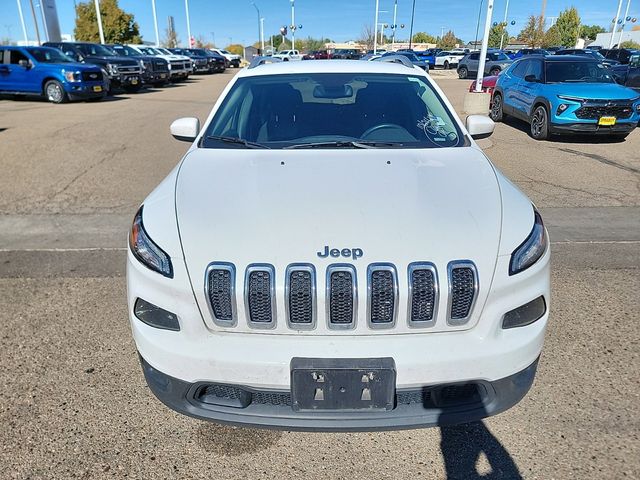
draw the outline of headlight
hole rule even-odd
[[[64,71],[64,75],[65,79],[69,82],[75,82],[79,81],[79,74],[78,72]]]
[[[509,275],[514,275],[525,270],[537,262],[542,256],[546,250],[548,243],[547,237],[542,219],[538,211],[534,209],[534,225],[531,232],[525,241],[512,253],[509,270]]]
[[[148,268],[161,274],[169,278],[173,278],[173,271],[171,262],[169,256],[158,246],[152,241],[146,232],[143,225],[142,218],[143,207],[141,207],[135,215],[129,239],[129,245],[134,256],[143,264]]]

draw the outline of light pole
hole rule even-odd
[[[374,48],[373,50],[374,56],[377,52],[377,40],[378,22],[378,18],[379,0],[376,0],[375,5],[375,9],[374,30]]]
[[[105,39],[104,34],[102,22],[100,8],[99,4],[99,0],[94,0],[99,31],[100,41],[101,45],[105,43]]]
[[[620,33],[619,35],[617,44],[619,49],[622,41],[622,38],[627,19],[629,12],[631,1],[632,0],[628,0],[625,12],[620,29]]]
[[[160,41],[159,40],[159,35],[158,24],[157,19],[156,4],[155,0],[152,0],[152,8],[154,24],[156,40],[156,47],[159,46]]]
[[[258,17],[258,27],[259,39],[261,43],[261,54],[263,54],[264,48],[264,41],[262,24],[263,20],[258,6],[253,2],[251,4],[253,5],[256,10]]]
[[[191,35],[190,22],[189,9],[188,0],[185,0],[185,7],[186,17],[187,27],[188,41],[187,48],[191,48],[192,47],[191,42],[192,38]]]
[[[48,41],[50,40],[45,16],[43,3],[42,0],[40,0],[40,1],[37,5],[40,10],[41,15],[42,19],[45,40]]]
[[[265,20],[262,16],[260,19],[260,37],[262,53],[264,52],[264,20]]]
[[[482,92],[482,85],[488,47],[488,41],[491,24],[493,9],[494,0],[488,0],[487,11],[483,38],[482,45],[479,62],[476,83],[475,92],[478,93]]]
[[[618,0],[618,6],[616,16],[614,20],[611,36],[608,49],[609,48],[610,50],[613,46],[615,34],[617,26],[621,11],[622,4],[622,0]]]
[[[416,1],[414,0],[413,0],[412,7],[411,22],[410,27],[410,31],[409,48],[411,51],[412,47],[412,41],[413,33],[414,21],[415,9],[415,5]]]
[[[292,42],[291,46],[292,50],[295,50],[295,32],[296,28],[295,17],[295,0],[290,0],[291,4],[291,26]]]
[[[21,4],[21,0],[17,0],[17,3],[20,20],[24,38],[25,44],[27,47],[29,42],[28,37],[24,18]]]
[[[393,50],[395,42],[395,38],[397,26],[397,0],[395,0],[394,3],[394,11],[392,28],[393,32],[392,37],[392,50]]]
[[[508,10],[509,6],[509,0],[506,0],[505,12],[504,15],[503,24],[503,28],[501,36],[500,46],[500,50],[502,50],[503,46],[504,35],[507,23]]]
[[[479,28],[481,15],[483,3],[483,0],[481,0],[478,14],[477,25],[475,40],[475,47],[477,50],[478,38]]]

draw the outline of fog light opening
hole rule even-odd
[[[544,316],[546,312],[546,303],[544,297],[541,296],[517,308],[506,313],[503,318],[502,328],[505,329],[520,327],[532,324]]]
[[[134,314],[139,320],[148,325],[156,328],[174,331],[180,331],[180,326],[178,320],[177,315],[137,297],[134,307]]]

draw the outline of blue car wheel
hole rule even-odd
[[[60,104],[67,101],[67,95],[61,83],[56,80],[49,80],[45,85],[44,90],[45,96],[49,102]]]
[[[534,139],[539,140],[544,140],[548,139],[549,135],[549,122],[548,113],[545,107],[540,104],[535,110],[531,119],[531,134]]]

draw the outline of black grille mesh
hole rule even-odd
[[[226,399],[238,399],[242,398],[243,394],[243,390],[237,387],[232,387],[232,386],[212,384],[206,387],[204,394]]]
[[[103,75],[101,71],[85,71],[81,72],[81,77],[83,81],[102,81],[103,79]]]
[[[250,320],[257,323],[268,323],[273,320],[272,315],[271,278],[271,273],[266,270],[254,270],[249,273],[248,289],[247,293],[248,297],[249,312]]]
[[[289,319],[291,323],[302,324],[308,324],[312,323],[313,317],[313,289],[311,272],[304,270],[294,270],[289,273],[289,296],[288,300],[289,312]]]
[[[395,300],[395,285],[393,272],[388,270],[374,270],[371,274],[371,316],[370,321],[375,324],[386,323],[390,323],[394,320]]]
[[[292,403],[290,394],[286,393],[268,392],[263,391],[252,393],[252,399],[253,403],[271,405],[284,405],[291,406]]]
[[[413,322],[425,322],[433,320],[434,316],[435,300],[435,278],[432,270],[428,269],[416,269],[411,272],[412,296],[410,300],[411,304],[411,316],[410,320]]]
[[[598,119],[604,116],[611,116],[622,119],[627,119],[632,115],[633,111],[632,105],[622,105],[608,106],[602,105],[604,106],[584,106],[575,111],[576,117],[582,119]]]
[[[464,319],[469,316],[470,310],[474,299],[475,291],[475,278],[473,270],[468,267],[453,268],[451,274],[451,307],[450,318],[453,320],[459,320]]]
[[[330,306],[330,310],[329,314],[331,323],[336,324],[349,324],[353,322],[354,305],[353,282],[353,276],[351,272],[347,271],[333,271],[330,276],[329,300]]]
[[[209,299],[214,315],[218,320],[225,321],[229,321],[233,320],[232,291],[232,275],[230,271],[226,269],[211,269],[208,275],[208,293]]]

